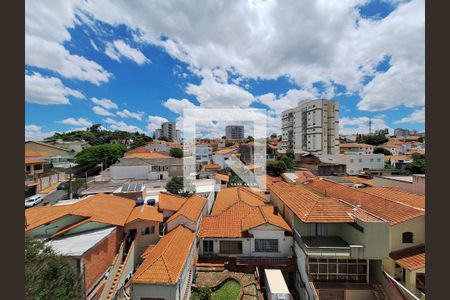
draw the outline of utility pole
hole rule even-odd
[[[371,135],[371,123],[372,125],[371,119],[369,119],[369,135]]]
[[[69,185],[69,199],[72,200],[72,166],[69,162],[70,166],[69,164],[70,168],[69,168],[70,170]]]
[[[88,188],[87,179],[87,170],[85,173],[85,180],[86,190]]]

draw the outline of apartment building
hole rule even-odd
[[[225,135],[227,139],[240,139],[240,140],[244,139],[244,126],[234,125],[227,125],[225,129],[226,133]]]
[[[339,105],[337,101],[331,100],[310,100],[308,101],[300,102],[297,107],[287,110],[282,113],[282,135],[281,150],[292,149],[297,152],[302,152],[318,154],[334,154],[338,152],[339,136]]]
[[[359,154],[357,153],[353,154],[344,154],[318,155],[321,162],[327,164],[340,164],[346,166],[346,173],[350,175],[356,175],[361,172],[368,170],[376,170],[383,169],[385,165],[384,156],[383,154]]]
[[[410,135],[410,130],[407,129],[397,128],[394,131],[394,135],[397,137],[405,137]]]
[[[201,163],[202,164],[207,164],[211,162],[213,150],[211,145],[206,143],[200,143],[202,144],[197,144],[195,145],[195,149],[196,161]]]
[[[162,137],[163,136],[172,141],[179,141],[181,137],[180,135],[180,131],[176,129],[176,122],[164,122],[161,124],[161,128],[156,129],[154,133],[156,139],[158,139]]]

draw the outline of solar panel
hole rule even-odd
[[[128,185],[130,184],[123,184],[121,191],[124,192],[128,191],[130,186]]]
[[[140,183],[136,185],[136,191],[141,191],[142,189],[143,184]]]

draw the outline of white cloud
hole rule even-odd
[[[93,50],[99,51],[99,48],[98,47],[92,39],[90,41],[91,46],[95,49]]]
[[[422,108],[417,110],[414,110],[410,115],[399,120],[394,123],[425,123],[425,107]]]
[[[97,105],[98,105],[106,109],[117,109],[118,107],[118,105],[109,99],[104,98],[102,99],[98,99],[94,97],[90,99],[92,100],[91,101]]]
[[[26,125],[25,128],[25,139],[26,141],[30,140],[34,140],[39,141],[44,139],[47,137],[52,136],[55,132],[56,131],[44,132],[42,131],[42,127],[37,125]]]
[[[118,111],[117,114],[118,115],[123,118],[133,118],[140,121],[144,115],[144,113],[142,112],[136,112],[138,113],[127,111],[129,110],[125,109],[122,111]]]
[[[148,116],[148,118],[147,131],[151,134],[153,133],[155,129],[160,128],[161,128],[161,123],[166,122],[168,122],[168,119],[158,116]]]
[[[224,101],[214,101],[216,88],[228,90],[229,97],[236,94],[244,98],[242,106],[246,106],[251,97],[242,93],[239,86],[226,84],[224,71],[232,72],[242,78],[271,79],[287,76],[298,85],[308,89],[316,82],[323,82],[327,95],[334,95],[333,84],[343,85],[351,92],[361,93],[362,99],[358,107],[362,110],[382,110],[401,105],[412,106],[424,105],[424,0],[415,0],[401,4],[384,19],[374,20],[361,19],[357,8],[366,0],[353,0],[334,2],[317,0],[313,5],[308,1],[287,0],[282,2],[268,1],[240,1],[231,3],[223,1],[212,1],[204,4],[202,10],[189,3],[169,2],[146,2],[137,3],[95,0],[83,3],[82,9],[95,18],[114,26],[124,24],[134,31],[134,41],[142,43],[149,43],[163,48],[173,57],[185,62],[193,68],[201,71],[213,69],[222,80],[204,78],[201,84],[189,86],[188,91],[197,97],[202,104],[221,105]],[[386,73],[376,72],[376,67],[387,54],[391,57],[391,67]],[[372,81],[365,89],[362,84],[367,76],[374,76]],[[239,103],[235,100],[229,103],[233,106]]]
[[[64,77],[88,81],[97,85],[108,81],[111,74],[101,66],[95,62],[84,57],[70,53],[63,45],[64,42],[70,41],[71,37],[68,29],[74,28],[78,21],[75,16],[77,8],[83,2],[78,0],[68,1],[49,1],[35,0],[25,2],[25,64],[31,66],[42,68],[54,71]]]
[[[388,128],[389,130],[389,127],[383,119],[377,118],[370,118],[365,116],[363,117],[359,117],[351,118],[345,117],[340,119],[339,124],[340,128],[339,133],[342,134],[354,134],[356,133],[365,134],[369,133],[369,120],[371,120],[371,129],[373,133],[376,130]]]
[[[70,104],[69,97],[84,98],[84,95],[80,92],[69,88],[64,85],[59,78],[53,77],[46,77],[38,73],[34,73],[30,75],[25,74],[25,99],[27,102],[45,105],[56,104]]]
[[[129,125],[122,121],[117,121],[113,119],[109,118],[105,119],[103,121],[110,125],[110,129],[115,130],[133,132],[141,132],[142,134],[143,130],[142,129],[138,127],[133,125]]]
[[[85,127],[83,128],[92,126],[92,122],[84,118],[78,118],[78,119],[71,117],[72,118],[68,118],[61,121],[59,121],[59,123],[67,125],[78,126],[83,127]]]
[[[131,47],[122,40],[116,40],[111,43],[108,43],[105,50],[105,54],[112,59],[120,62],[120,58],[123,57],[127,58],[135,62],[140,65],[151,62],[140,50]]]
[[[274,111],[276,114],[280,115],[282,111],[287,109],[292,108],[297,106],[300,101],[311,99],[315,99],[318,95],[318,91],[310,91],[294,89],[290,89],[286,94],[279,95],[278,97],[272,93],[265,94],[257,97],[257,101],[264,104]]]
[[[163,103],[163,105],[172,111],[179,114],[182,114],[183,110],[186,109],[191,109],[197,107],[197,106],[188,100],[186,99],[182,99],[180,100],[171,98],[169,99]]]
[[[114,113],[111,112],[107,110],[102,107],[98,106],[94,106],[92,109],[95,114],[105,116],[114,116]]]

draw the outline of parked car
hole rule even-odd
[[[44,200],[44,196],[42,195],[34,195],[25,199],[25,207],[32,207],[40,203]]]
[[[66,182],[64,182],[60,183],[57,187],[57,190],[64,190],[66,188],[67,184]]]

